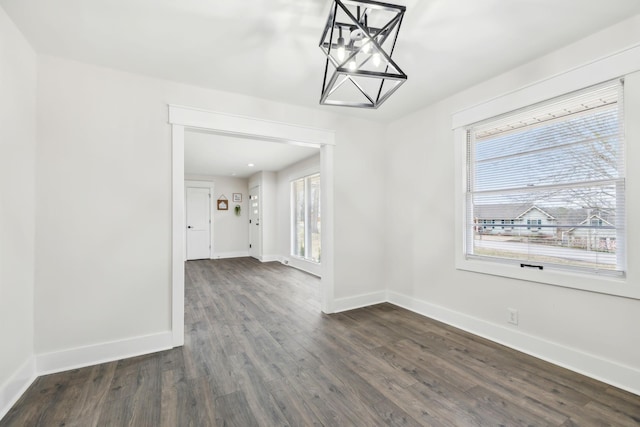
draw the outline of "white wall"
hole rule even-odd
[[[0,351],[0,419],[24,386],[30,382],[33,371],[34,336],[33,315],[34,280],[35,210],[36,88],[36,54],[0,7],[0,335],[2,339],[2,347]]]
[[[214,183],[213,206],[213,250],[212,259],[248,256],[248,180],[243,178],[185,174],[185,180],[209,181]],[[229,200],[229,210],[217,210],[215,201],[223,195]],[[238,203],[232,201],[233,192],[242,194],[242,202]],[[240,205],[242,211],[239,216],[235,214],[235,205]]]
[[[46,56],[39,56],[38,85],[38,209],[36,217],[38,240],[36,270],[36,349],[38,353],[55,352],[95,344],[166,332],[170,330],[171,174],[170,127],[167,123],[167,104],[187,105],[215,111],[336,130],[334,167],[336,207],[335,296],[342,298],[383,290],[381,235],[370,231],[379,229],[384,217],[380,209],[383,175],[371,172],[380,171],[385,163],[381,152],[383,125],[362,120],[346,119],[314,109],[309,109],[164,81]],[[367,212],[366,221],[362,220],[361,212]]]
[[[318,154],[294,164],[278,172],[277,177],[277,250],[280,255],[280,259],[292,266],[319,276],[321,275],[321,268],[320,264],[315,263],[291,256],[292,227],[291,224],[291,181],[316,173],[320,173],[320,155]]]
[[[640,348],[637,327],[640,323],[640,301],[559,287],[455,270],[454,231],[457,215],[454,209],[454,196],[460,192],[455,185],[454,168],[459,159],[455,157],[451,117],[453,113],[621,50],[640,42],[640,15],[628,21],[458,94],[391,124],[388,129],[388,139],[395,142],[388,145],[386,194],[394,194],[393,203],[387,204],[386,240],[387,244],[386,279],[391,300],[526,351],[633,390],[640,393]],[[639,264],[637,247],[639,232],[633,221],[629,221],[629,264]],[[639,183],[628,181],[629,209],[640,212]],[[640,162],[640,151],[634,148],[638,141],[629,139],[629,166]],[[507,325],[507,307],[519,309],[520,326]],[[634,100],[627,100],[638,105],[640,91],[634,78]]]

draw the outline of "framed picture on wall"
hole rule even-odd
[[[226,199],[220,199],[218,200],[217,201],[217,209],[220,210],[228,210],[228,200]]]
[[[232,197],[233,202],[242,202],[242,193],[233,193],[233,199]]]

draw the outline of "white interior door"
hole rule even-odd
[[[187,260],[206,259],[210,259],[211,247],[211,234],[210,230],[211,224],[210,205],[210,188],[188,187],[186,189],[186,244]]]
[[[261,202],[260,197],[260,185],[249,189],[249,255],[260,260],[262,255],[261,244],[260,206]]]

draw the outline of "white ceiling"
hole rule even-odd
[[[393,119],[517,66],[640,12],[640,0],[388,0],[392,3],[407,5],[407,9],[393,58],[410,78],[379,110],[363,110],[341,107],[318,106],[325,59],[318,45],[331,0],[0,0],[1,5],[38,52],[205,87],[237,92],[299,105],[339,111],[380,120]]]
[[[185,174],[229,176],[240,178],[247,178],[259,171],[279,171],[290,165],[319,153],[319,148],[235,137],[214,134],[205,132],[187,130],[185,134]]]
[[[561,47],[640,12],[640,0],[388,0],[408,7],[393,57],[409,79],[378,111],[318,105],[325,60],[318,44],[332,0],[0,0],[0,4],[38,52],[198,86],[246,94],[302,106],[384,121],[392,120]],[[201,167],[203,159],[194,158],[193,167]],[[271,157],[285,157],[276,149]],[[245,159],[238,163],[236,173],[241,174],[240,168]]]

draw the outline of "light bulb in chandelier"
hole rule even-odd
[[[344,38],[340,37],[338,40],[337,57],[340,62],[344,61],[346,55],[346,51],[345,47]]]
[[[354,71],[357,69],[357,65],[356,56],[354,55],[350,62],[349,61],[348,67],[350,71]]]
[[[369,54],[371,52],[372,48],[372,43],[369,39],[365,40],[363,45],[362,50],[365,54]]]
[[[379,67],[381,63],[381,56],[379,52],[377,52],[372,55],[372,62],[374,66],[375,67]]]
[[[344,61],[346,55],[345,42],[345,41],[342,35],[342,27],[339,27],[339,36],[337,42],[337,57],[340,62]]]

